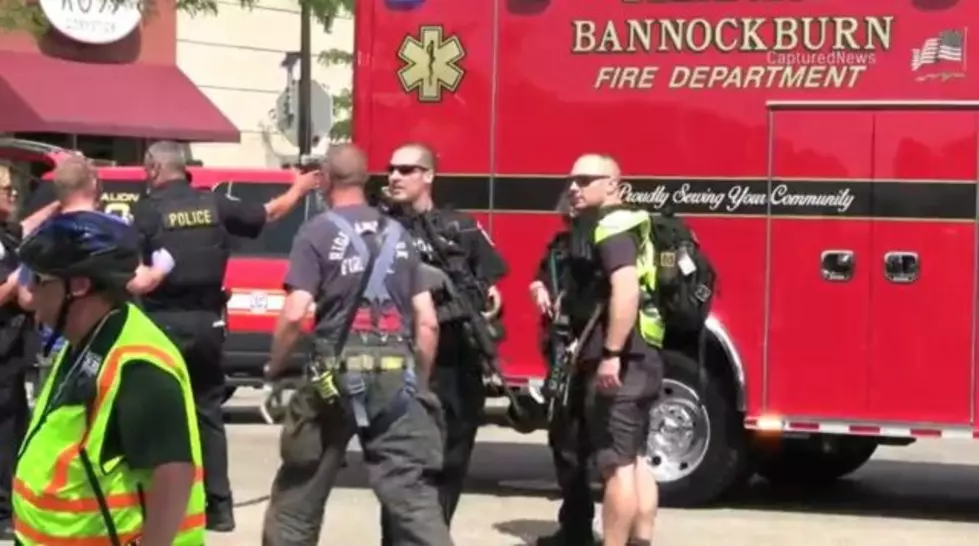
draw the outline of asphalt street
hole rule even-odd
[[[979,534],[979,441],[926,441],[908,447],[882,448],[874,459],[860,471],[827,491],[773,491],[760,479],[729,505],[708,509],[662,511],[658,523],[657,546],[691,546],[712,545],[737,546],[877,546],[933,546],[975,545]],[[531,543],[534,537],[552,532],[557,508],[556,490],[543,433],[525,436],[497,426],[482,429],[466,495],[463,499],[452,533],[460,546],[511,546]],[[271,480],[277,465],[277,427],[257,423],[254,391],[238,396],[229,415],[233,480],[238,501],[238,530],[232,535],[212,535],[207,543],[222,546],[258,545],[261,521]],[[327,507],[327,520],[320,544],[379,544],[378,507],[363,475],[354,441],[348,466]]]
[[[660,511],[656,546],[777,546],[933,546],[975,545],[979,537],[979,441],[924,441],[909,447],[882,448],[871,462],[850,478],[827,490],[774,491],[760,480],[728,505],[708,509]],[[558,502],[543,433],[524,436],[495,426],[482,429],[468,487],[452,531],[459,546],[512,546],[532,543],[534,537],[552,532]],[[278,462],[278,427],[261,424],[255,407],[257,392],[248,390],[235,398],[228,413],[232,477],[236,495],[238,528],[233,534],[210,534],[207,544],[218,546],[260,545],[260,529],[269,487]],[[356,442],[352,443],[348,466],[329,502],[321,545],[379,544],[378,506],[363,477]]]

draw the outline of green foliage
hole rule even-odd
[[[348,141],[351,136],[352,93],[348,87],[332,95],[333,103],[333,116],[334,122],[330,132],[330,141]],[[351,52],[339,49],[330,49],[320,53],[318,57],[319,62],[326,66],[350,66],[353,62],[353,56]]]
[[[22,0],[0,0],[0,32],[25,31],[35,35],[41,35],[49,29],[48,24],[39,6],[35,5],[28,5]]]

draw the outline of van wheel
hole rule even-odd
[[[878,447],[876,439],[856,436],[825,436],[813,438],[783,438],[776,445],[764,450],[760,455],[758,474],[774,486],[826,486],[855,471],[868,462]]]
[[[665,365],[663,394],[651,411],[650,431],[647,440],[648,452],[647,461],[656,476],[663,505],[687,507],[705,505],[717,500],[733,487],[746,473],[748,451],[742,416],[727,397],[719,379],[707,373],[704,380],[700,379],[697,362],[682,352],[666,350],[662,353]]]

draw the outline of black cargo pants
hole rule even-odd
[[[151,317],[167,334],[180,351],[186,363],[194,396],[202,451],[202,459],[208,514],[231,514],[233,501],[228,471],[228,448],[222,408],[225,390],[225,378],[222,363],[225,328],[220,325],[221,315],[205,311],[152,312]]]
[[[343,462],[348,443],[357,432],[353,416],[346,404],[325,402],[311,385],[296,390],[287,407],[280,439],[281,465],[274,480],[263,526],[263,546],[314,546],[318,543],[327,501]],[[391,416],[384,427],[372,430],[360,438],[369,484],[388,513],[394,546],[449,546],[453,544],[446,524],[441,516],[434,480],[442,465],[443,438],[440,407],[436,398],[428,391],[410,395],[400,417]]]
[[[452,331],[453,325],[443,325],[435,366],[433,367],[430,387],[441,403],[445,425],[445,445],[443,466],[437,478],[440,502],[445,523],[449,526],[459,503],[469,468],[478,429],[483,423],[486,397],[480,364],[472,349],[464,342],[462,332]],[[391,546],[398,543],[391,540],[387,515],[383,509],[381,513],[382,533],[382,546]]]
[[[25,386],[25,368],[18,357],[17,361],[11,360],[0,362],[0,524],[7,522],[11,519],[12,478],[17,454],[28,424],[29,411]]]
[[[594,450],[586,422],[587,378],[579,372],[570,379],[566,405],[556,408],[548,429],[548,439],[562,500],[558,516],[563,537],[581,537],[581,545],[592,546],[592,523],[595,513],[594,502],[591,486],[590,459]]]

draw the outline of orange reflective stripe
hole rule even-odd
[[[107,397],[118,374],[123,357],[134,354],[149,354],[171,368],[177,367],[173,359],[165,352],[155,347],[148,345],[125,345],[112,350],[100,376],[95,404],[87,427],[79,442],[68,447],[59,454],[52,470],[51,480],[44,491],[48,495],[56,495],[67,483],[71,462],[79,453],[81,448],[87,440],[95,417],[101,413]]]
[[[41,510],[55,512],[69,512],[78,513],[82,512],[97,513],[100,509],[97,498],[64,499],[48,495],[39,495],[32,492],[20,479],[14,481],[14,491],[28,503]],[[121,509],[140,506],[139,494],[128,493],[108,495],[104,498],[109,509]]]
[[[40,495],[32,492],[22,480],[15,478],[14,483],[14,491],[27,502],[40,510],[54,512],[99,512],[100,508],[96,498],[63,499],[46,492]],[[139,506],[140,502],[139,494],[134,493],[109,494],[105,498],[108,509],[121,509]],[[202,467],[195,467],[194,485],[203,482],[203,471]]]
[[[32,542],[45,546],[109,546],[111,542],[108,536],[78,537],[59,537],[46,534],[29,526],[14,516],[14,529],[16,534]],[[204,513],[186,516],[178,529],[181,533],[204,527],[206,519]],[[141,535],[141,531],[118,535],[121,543],[125,544],[137,540]]]

